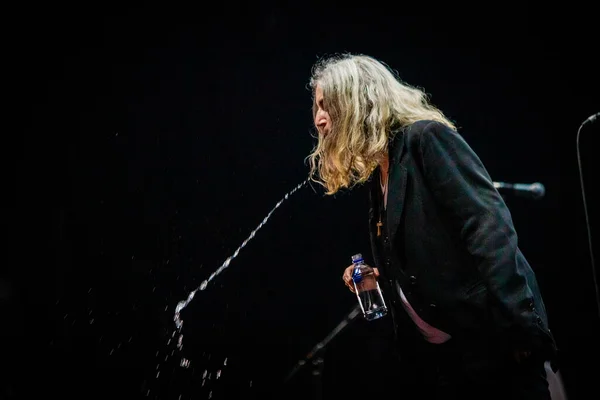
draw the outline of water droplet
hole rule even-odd
[[[225,358],[224,363],[223,365],[226,366],[227,364],[227,362],[228,358]]]
[[[205,379],[208,373],[208,372],[206,369],[203,374],[202,378]]]
[[[216,374],[216,379],[219,379],[221,375],[221,370],[218,370]]]
[[[92,319],[94,318],[90,319],[89,323],[92,324],[94,323],[94,319]]]
[[[156,378],[158,378],[160,374],[160,369],[157,373]]]
[[[201,283],[200,288],[200,290],[205,290],[206,286],[207,288],[208,283],[208,282],[209,281],[205,280]]]

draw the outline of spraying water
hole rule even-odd
[[[232,260],[237,257],[241,249],[246,246],[248,242],[254,238],[258,230],[262,228],[273,213],[279,206],[293,194],[308,183],[310,179],[307,179],[299,184],[285,195],[271,210],[262,221],[250,234],[236,250],[232,255],[225,260],[221,266],[210,275],[208,279],[204,280],[198,287],[190,292],[186,300],[183,300],[178,303],[175,309],[174,319],[177,330],[181,332],[183,321],[181,317],[181,312],[193,299],[197,291],[203,291],[211,281],[230,265]],[[177,342],[177,346],[181,351],[183,344],[183,335],[180,333]],[[175,332],[173,332],[174,337]]]

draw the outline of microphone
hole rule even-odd
[[[545,194],[545,189],[544,185],[538,182],[533,183],[529,184],[517,183],[493,182],[494,187],[500,191],[504,191],[511,192],[517,195],[534,199],[538,199],[542,198]]]
[[[600,116],[600,112],[599,112],[597,113],[596,113],[587,118],[582,124],[583,125],[589,122],[593,122]]]

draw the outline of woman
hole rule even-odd
[[[318,133],[318,142],[309,157],[312,179],[325,187],[329,195],[360,184],[368,184],[370,191],[369,225],[374,265],[392,309],[403,382],[419,390],[419,395],[468,398],[550,399],[544,364],[555,359],[556,345],[549,330],[545,308],[534,273],[518,246],[516,232],[508,209],[479,158],[458,133],[454,124],[429,102],[424,92],[403,82],[383,63],[369,56],[344,54],[320,60],[314,67],[310,83],[313,91],[314,122]],[[350,265],[343,273],[343,281],[353,291]]]

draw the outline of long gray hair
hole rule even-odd
[[[319,134],[318,141],[308,158],[310,165],[310,176],[312,180],[324,186],[327,190],[327,194],[334,194],[341,188],[348,188],[366,181],[377,166],[387,154],[390,135],[393,130],[409,125],[419,120],[431,120],[438,121],[454,129],[454,125],[441,111],[431,104],[425,92],[404,82],[384,63],[372,57],[364,55],[341,54],[321,59],[313,66],[310,84],[314,95],[317,85],[323,90],[324,109],[329,113],[332,125],[329,133],[324,136]]]

